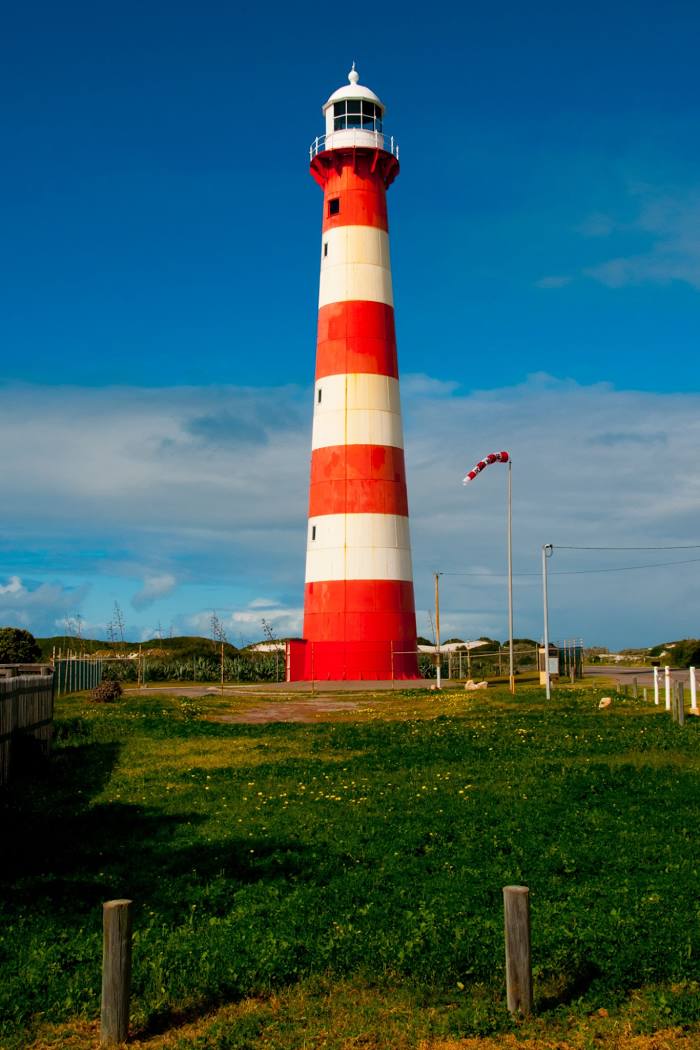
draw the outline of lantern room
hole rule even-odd
[[[378,96],[370,89],[359,83],[359,77],[354,64],[348,76],[348,85],[341,87],[332,94],[322,108],[326,122],[324,149],[336,149],[350,146],[384,148],[383,123],[385,108]]]

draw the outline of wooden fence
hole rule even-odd
[[[53,715],[53,673],[50,667],[24,667],[20,665],[5,665],[0,668],[0,786],[6,785],[10,777],[11,769],[17,760],[17,742],[23,738],[33,738],[42,755],[48,755],[51,743]]]

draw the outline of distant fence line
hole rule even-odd
[[[53,661],[55,688],[55,695],[59,696],[69,693],[93,689],[102,681],[104,670],[104,659],[87,655],[70,655],[66,657],[59,657],[55,656]]]
[[[492,651],[483,651],[479,645],[471,648],[455,649],[441,653],[443,665],[447,660],[447,679],[471,678],[474,674],[498,677],[502,677],[508,674],[509,666],[509,648]],[[536,670],[538,665],[538,646],[514,646],[514,661],[515,671]],[[431,677],[435,674],[434,667]],[[434,666],[434,657],[431,658]]]
[[[175,654],[170,658],[140,653],[130,656],[103,656],[55,649],[53,656],[56,696],[93,689],[106,679],[137,683],[140,687],[147,682],[171,681],[234,682],[283,682],[287,675],[285,653],[281,651],[242,651],[233,655],[226,655],[222,661],[219,655],[182,657]],[[495,678],[507,675],[509,664],[508,647],[485,651],[480,647],[458,647],[449,642],[439,653],[411,650],[417,657],[421,678],[436,677],[436,660],[440,660],[443,678],[457,681],[472,677]],[[559,673],[562,677],[581,678],[583,670],[583,647],[580,640],[562,643],[557,648],[559,659]],[[542,646],[521,644],[514,647],[514,665],[516,674],[536,672],[538,667],[538,652]],[[394,656],[406,655],[397,649]]]
[[[45,757],[50,752],[53,716],[54,678],[50,667],[44,666],[29,669],[22,665],[2,665],[0,669],[0,786],[7,784],[12,770],[22,759],[21,744],[29,742]]]

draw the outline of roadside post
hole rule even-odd
[[[696,671],[695,667],[691,666],[689,669],[689,682],[691,703],[690,704],[692,711],[698,711],[697,698],[697,694]]]

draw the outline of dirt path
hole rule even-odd
[[[351,712],[358,709],[361,702],[357,700],[340,700],[335,698],[321,696],[311,700],[298,700],[282,702],[268,702],[256,707],[247,706],[244,711],[211,716],[210,721],[244,724],[258,724],[274,722],[286,722],[305,723],[324,720],[324,716],[340,712]]]

